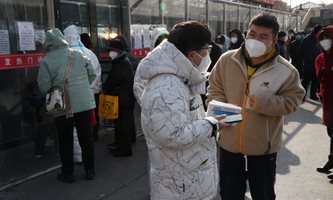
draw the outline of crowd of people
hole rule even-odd
[[[99,119],[98,115],[99,93],[118,96],[119,100],[119,116],[114,121],[115,141],[107,147],[114,157],[132,157],[132,144],[136,142],[134,115],[134,104],[136,100],[141,108],[141,124],[149,154],[149,163],[150,199],[213,199],[219,194],[223,200],[239,200],[244,199],[248,180],[251,195],[253,199],[274,200],[276,196],[274,187],[276,172],[276,159],[282,143],[283,117],[296,111],[303,101],[307,100],[306,90],[311,83],[309,99],[313,101],[320,99],[323,106],[323,121],[330,139],[330,149],[327,163],[316,171],[329,174],[328,178],[333,179],[333,133],[333,92],[330,87],[333,83],[333,55],[331,50],[333,35],[333,27],[316,25],[308,34],[291,30],[287,32],[281,31],[277,20],[273,15],[261,13],[252,18],[245,33],[235,28],[226,35],[219,34],[212,40],[209,26],[196,21],[189,21],[178,23],[169,31],[164,28],[155,28],[152,32],[151,52],[140,61],[135,73],[128,55],[128,47],[123,37],[109,39],[106,45],[109,53],[109,64],[111,68],[105,81],[101,81],[101,67],[95,54],[89,49],[92,45],[87,34],[80,35],[75,26],[71,25],[62,32],[58,29],[49,30],[46,34],[45,43],[46,57],[41,60],[38,77],[38,86],[43,95],[58,87],[68,95],[70,104],[66,104],[66,109],[70,109],[71,115],[64,111],[54,115],[57,131],[62,169],[57,180],[70,183],[75,182],[74,170],[73,145],[76,140],[82,152],[82,160],[87,180],[92,180],[96,177],[94,151],[94,143],[98,138]],[[237,105],[242,108],[242,121],[234,124],[220,122],[228,115],[206,116],[206,105],[213,100]],[[63,79],[68,72],[68,63],[73,63],[68,81]],[[63,88],[65,81],[68,87]]]

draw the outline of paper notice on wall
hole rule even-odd
[[[9,37],[8,30],[0,30],[0,55],[6,54],[10,54],[10,48]]]
[[[142,44],[142,37],[141,30],[135,30],[134,33],[134,49],[141,49],[143,45]]]
[[[151,46],[151,38],[150,31],[148,29],[144,29],[143,32],[143,42],[144,48],[150,48]]]
[[[35,33],[34,29],[33,22],[17,22],[18,31],[19,39],[19,47],[20,51],[32,51],[36,50],[35,45]]]
[[[45,31],[43,30],[35,30],[34,35],[35,33],[35,41],[37,42],[41,42],[39,43],[44,44],[45,38]]]

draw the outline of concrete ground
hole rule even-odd
[[[133,146],[133,156],[128,158],[113,158],[107,150],[105,146],[109,143],[111,135],[107,130],[96,144],[96,166],[97,176],[95,180],[91,181],[85,181],[84,176],[83,165],[75,165],[75,175],[77,179],[77,183],[69,184],[63,183],[56,181],[56,175],[60,170],[56,170],[0,192],[0,199],[3,200],[144,200],[148,199],[149,191],[147,168],[147,152],[145,142],[143,136],[138,137],[137,143]],[[330,184],[325,174],[316,173],[316,167],[326,163],[329,146],[329,139],[326,133],[326,129],[321,123],[321,107],[319,102],[308,101],[304,103],[296,113],[285,117],[283,136],[283,145],[278,158],[277,167],[277,175],[276,188],[277,200],[333,200],[333,184]],[[252,199],[248,191],[245,199]]]

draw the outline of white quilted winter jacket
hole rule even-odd
[[[141,104],[142,108],[141,119],[142,126],[149,152],[151,165],[150,172],[151,199],[155,200],[190,199],[212,199],[216,196],[218,180],[219,180],[217,167],[216,144],[215,138],[211,137],[212,127],[210,123],[204,119],[205,115],[201,98],[198,92],[201,91],[206,79],[178,49],[171,43],[164,41],[161,45],[153,50],[140,64],[140,76],[148,81],[147,85],[144,91]]]

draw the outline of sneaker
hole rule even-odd
[[[333,172],[331,173],[327,176],[328,178],[333,180]]]
[[[57,176],[57,180],[63,182],[70,183],[74,183],[76,180],[74,176],[75,175],[70,174],[68,175],[62,174],[64,173],[59,173]]]

